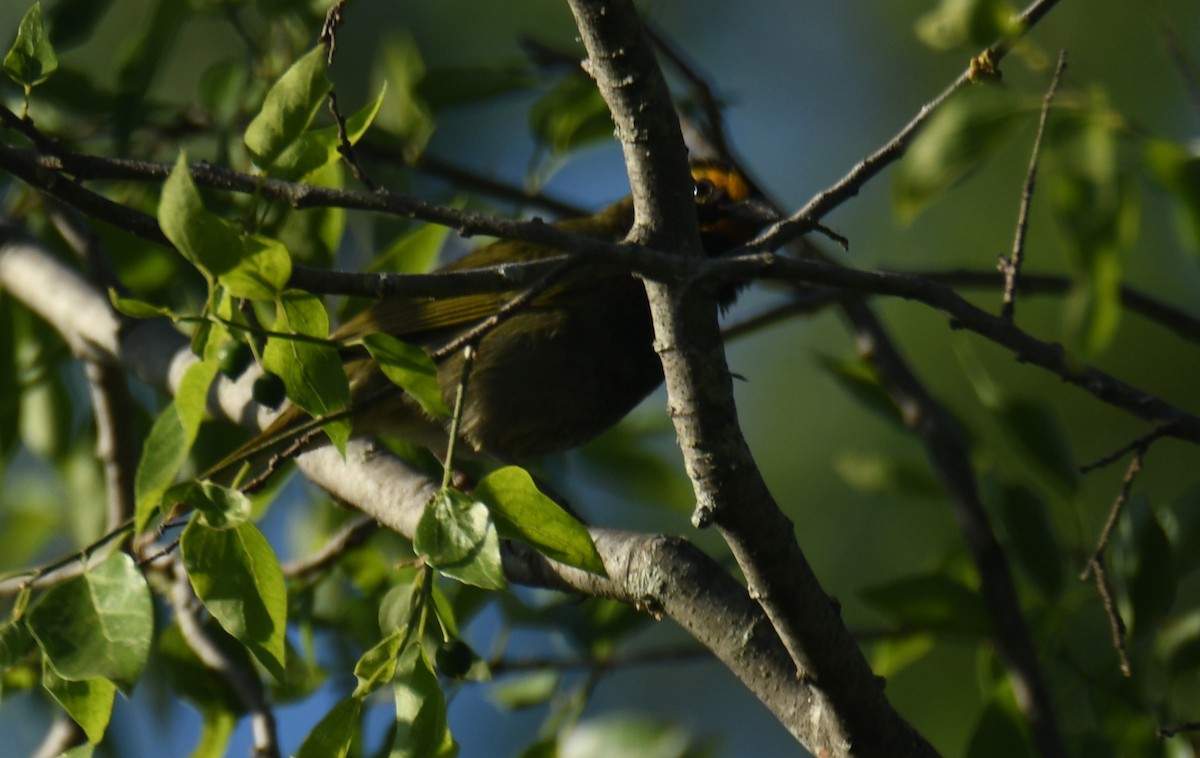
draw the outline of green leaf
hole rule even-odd
[[[1063,591],[1065,578],[1063,557],[1065,553],[1060,546],[1051,521],[1047,504],[1034,491],[1022,486],[1005,486],[1001,488],[998,506],[999,521],[1003,526],[1016,563],[1033,581],[1047,599],[1058,598]]]
[[[401,648],[410,635],[406,625],[395,629],[362,655],[355,666],[354,672],[358,682],[353,696],[361,700],[391,680],[395,673]]]
[[[843,451],[837,454],[833,462],[834,470],[846,483],[860,492],[871,494],[895,494],[919,497],[940,497],[946,492],[938,479],[929,471],[927,463],[886,456]]]
[[[399,139],[401,149],[407,154],[416,155],[423,151],[434,131],[434,121],[429,107],[419,92],[417,86],[425,76],[425,64],[419,49],[411,36],[405,33],[391,35],[384,48],[383,63],[376,75],[393,87],[396,94],[385,102],[379,116],[379,125]]]
[[[603,716],[578,723],[560,740],[558,754],[559,758],[603,758],[607,756],[627,756],[636,755],[643,758],[665,758],[688,755],[691,742],[688,732],[682,727],[662,722],[647,716],[617,714]]]
[[[264,350],[262,362],[264,369],[281,377],[289,400],[315,418],[343,411],[350,403],[349,385],[339,354],[330,344],[271,336]],[[277,317],[273,330],[323,340],[329,337],[329,317],[320,299],[303,292],[290,290],[280,294],[277,300]],[[350,436],[351,422],[347,417],[324,423],[323,428],[338,449],[343,450]]]
[[[244,235],[239,237],[240,255],[236,265],[227,271],[219,273],[218,280],[234,297],[268,300],[283,290],[291,276],[292,262],[287,248],[279,241],[258,235]]]
[[[1168,615],[1175,601],[1179,579],[1169,540],[1154,510],[1145,496],[1136,496],[1130,504],[1118,529],[1120,539],[1113,564],[1127,580],[1126,590],[1132,611],[1125,614],[1125,621],[1135,635],[1148,635]]]
[[[1034,400],[1012,399],[1001,399],[994,411],[1002,430],[1028,464],[1041,473],[1047,475],[1062,492],[1071,493],[1077,489],[1079,477],[1078,467],[1065,432],[1054,407],[1050,404]]]
[[[487,505],[501,537],[522,540],[553,560],[603,576],[607,576],[602,560],[586,527],[540,491],[527,471],[517,466],[505,466],[487,475],[474,489],[473,495]]]
[[[91,743],[99,743],[102,739],[111,717],[115,697],[116,687],[111,681],[99,678],[72,681],[59,677],[51,666],[46,666],[43,670],[43,686],[68,714],[82,729]]]
[[[31,607],[27,619],[31,633],[36,639],[48,663],[59,677],[72,681],[108,679],[128,693],[140,675],[148,657],[153,629],[153,610],[149,590],[144,578],[130,557],[123,553],[115,553],[102,562],[89,568],[82,574],[46,591]]]
[[[871,411],[883,419],[901,429],[905,428],[903,418],[872,367],[866,362],[858,358],[842,359],[830,355],[818,354],[817,359],[819,364],[841,388],[847,392],[866,409]]]
[[[985,707],[977,722],[966,751],[967,758],[1007,758],[1020,755],[1031,755],[1036,753],[1028,739],[1018,714],[993,698]]]
[[[388,334],[380,332],[363,336],[363,344],[378,364],[380,369],[389,380],[403,389],[418,402],[426,412],[435,417],[448,418],[451,414],[443,399],[438,381],[437,367],[429,356],[420,348],[402,341]]]
[[[426,508],[418,524],[413,543],[415,550],[445,575],[485,589],[503,589],[506,585],[501,564],[498,538],[495,526],[485,505],[456,490],[448,489],[440,492]]]
[[[291,275],[291,261],[286,249],[276,241],[254,235],[242,236],[227,221],[206,211],[198,190],[190,175],[186,154],[181,152],[163,187],[158,210],[158,220],[165,236],[210,282],[216,281],[226,287],[233,296],[263,300],[273,299],[283,289]]]
[[[537,83],[536,77],[525,66],[507,66],[503,67],[487,66],[474,67],[468,66],[452,66],[431,69],[417,84],[416,92],[432,109],[437,110],[471,104],[518,90],[526,89]]]
[[[903,632],[927,631],[967,635],[977,637],[988,633],[989,627],[985,610],[981,599],[975,591],[940,573],[907,577],[863,589],[859,594],[866,604],[885,615]]]
[[[580,72],[572,72],[561,79],[551,91],[534,103],[529,112],[530,127],[537,142],[559,156],[577,148],[602,140],[611,140],[614,128],[611,115],[593,80]]]
[[[193,588],[208,610],[227,632],[240,641],[277,680],[283,680],[284,676],[287,600],[283,574],[278,560],[266,539],[254,525],[247,522],[230,529],[214,529],[195,518],[184,530],[179,543],[185,565]]]
[[[995,87],[978,87],[964,91],[939,108],[914,139],[900,164],[893,190],[894,205],[898,217],[905,222],[910,221],[935,199],[954,186],[986,158],[995,152],[1011,138],[1030,111],[1020,106],[1012,94]]]
[[[991,45],[995,40],[1017,33],[1020,27],[1014,7],[1005,0],[941,0],[939,7],[920,17],[916,23],[916,34],[921,41],[935,50],[948,50],[965,45],[976,47]]]
[[[60,50],[65,49],[84,42],[90,37],[100,19],[104,17],[105,13],[112,4],[112,0],[59,0],[46,15],[47,23]]]
[[[914,634],[898,637],[884,637],[870,647],[870,661],[871,669],[877,676],[889,679],[923,658],[935,648],[936,640],[934,634]]]
[[[178,317],[168,308],[143,301],[135,298],[122,296],[113,288],[109,288],[108,293],[110,302],[117,311],[123,315],[133,318],[142,319],[148,318],[165,317],[173,320]]]
[[[1057,118],[1049,134],[1046,165],[1050,168],[1049,194],[1055,219],[1062,234],[1068,261],[1079,280],[1069,300],[1065,318],[1066,341],[1069,347],[1092,356],[1107,347],[1115,333],[1120,313],[1120,289],[1125,259],[1137,235],[1139,208],[1136,180],[1121,166],[1117,150],[1117,131],[1122,125],[1110,112],[1100,96],[1095,96],[1092,109],[1079,109]]]
[[[454,756],[458,748],[450,732],[447,719],[445,698],[435,673],[420,644],[413,641],[403,652],[397,669],[394,691],[396,714],[396,730],[389,758],[438,758]]]
[[[252,505],[250,498],[240,491],[205,480],[206,481],[185,481],[169,489],[163,498],[169,502],[185,502],[197,510],[206,525],[216,529],[225,529],[235,527],[248,520],[251,515]]]
[[[353,738],[359,731],[361,720],[362,700],[352,696],[344,699],[332,708],[317,724],[307,736],[296,754],[296,758],[346,758]]]
[[[145,527],[185,462],[196,437],[207,406],[208,390],[217,373],[218,367],[215,361],[200,361],[187,368],[174,400],[165,407],[155,421],[147,436],[135,476],[136,510],[135,526],[139,532]]]
[[[554,696],[561,678],[560,672],[553,670],[545,670],[506,679],[503,683],[488,688],[488,698],[502,708],[510,710],[516,710],[540,706],[546,703]]]
[[[301,136],[316,115],[332,86],[326,74],[326,49],[318,45],[294,63],[269,90],[261,110],[246,128],[244,143],[253,156],[255,164],[262,169],[269,169],[287,148]]]
[[[1181,145],[1163,140],[1149,140],[1145,151],[1144,158],[1148,171],[1161,186],[1170,193],[1174,202],[1179,236],[1185,247],[1195,257],[1200,257],[1200,156]]]
[[[424,273],[432,269],[449,233],[449,227],[433,224],[422,224],[409,231],[398,236],[368,264],[366,271],[384,271],[404,273]]]
[[[271,174],[278,178],[297,181],[306,179],[339,159],[341,155],[338,148],[341,143],[338,127],[334,126],[304,132],[276,158],[271,167]],[[346,119],[346,137],[352,146],[358,142],[374,120],[382,104],[386,90],[386,84],[377,98]]]
[[[211,281],[215,281],[220,273],[230,270],[236,266],[240,243],[237,232],[224,220],[205,211],[198,189],[191,177],[186,154],[181,151],[173,168],[163,185],[156,217],[164,234],[183,256]]]
[[[40,2],[35,2],[24,15],[19,25],[16,39],[4,58],[4,67],[7,74],[28,91],[48,78],[58,67],[57,57],[47,35],[43,19]]]
[[[36,643],[25,624],[10,618],[0,625],[0,673],[12,667],[26,657],[35,648]]]

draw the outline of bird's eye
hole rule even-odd
[[[708,179],[700,179],[695,182],[694,193],[695,200],[699,204],[710,204],[720,199],[723,192],[715,183]]]

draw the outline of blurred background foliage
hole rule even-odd
[[[1113,302],[1119,282],[1194,313],[1200,290],[1199,6],[1192,0],[1064,0],[1003,65],[1003,85],[954,99],[907,158],[826,220],[850,241],[847,265],[925,272],[990,271],[1009,250],[1040,103],[1060,48],[1070,57],[1053,113],[1029,227],[1026,272],[1071,276],[1071,293],[1023,298],[1015,316],[1025,330],[1193,413],[1200,356],[1192,343]],[[1119,489],[1125,461],[1082,475],[1077,469],[1148,432],[1144,424],[977,337],[950,329],[944,316],[920,304],[881,299],[875,304],[920,376],[967,430],[988,509],[1008,552],[1067,732],[1080,755],[1192,755],[1189,738],[1158,739],[1155,728],[1200,719],[1200,517],[1195,447],[1168,439],[1154,444],[1117,534],[1110,562],[1129,636],[1134,677],[1122,679],[1096,590],[1077,579]],[[863,644],[897,708],[947,755],[1015,755],[1028,749],[975,592],[979,579],[921,446],[874,397],[874,379],[858,360],[842,319],[831,309],[742,337],[728,347],[743,425],[769,485],[794,522],[801,545]],[[543,207],[490,195],[443,172],[409,170],[407,162],[443,163],[590,211],[628,191],[604,106],[576,64],[582,54],[566,4],[549,0],[408,2],[349,2],[331,74],[344,112],[354,112],[387,88],[384,106],[359,155],[374,182],[421,197],[501,213],[553,214]],[[764,188],[787,208],[798,208],[895,133],[1002,29],[1006,2],[852,0],[836,3],[714,2],[641,2],[644,17],[706,75],[724,106],[731,145]],[[290,0],[46,0],[43,4],[60,69],[33,93],[29,114],[79,152],[171,162],[185,146],[190,158],[249,170],[240,136],[270,83],[314,43],[327,3]],[[631,666],[523,675],[450,685],[450,723],[464,755],[514,755],[591,695],[567,755],[612,754],[625,739],[648,755],[780,755],[797,749],[786,733],[719,665],[695,655],[680,630],[606,603],[563,604],[545,593],[520,590],[501,600],[458,591],[464,638],[484,657],[503,649],[506,658],[632,655],[665,649],[685,653]],[[0,570],[63,554],[97,536],[103,520],[84,380],[60,339],[8,298],[0,298],[5,390],[0,445],[6,461],[0,494]],[[685,535],[722,557],[718,538],[687,525],[690,498],[658,393],[621,426],[581,451],[542,462],[542,468],[593,524]],[[396,577],[388,559],[406,552],[401,540],[379,535],[340,570],[358,594],[343,596],[331,581],[292,589],[297,645],[314,634],[321,665],[280,710],[284,750],[295,750],[308,728],[346,691],[349,667],[376,633],[375,607]],[[333,210],[271,211],[261,221],[300,261],[349,269],[424,269],[445,236],[399,220]],[[183,754],[194,744],[201,719],[169,690],[170,640],[163,638],[162,657],[128,702],[119,700],[109,738],[113,756]],[[121,280],[140,296],[183,308],[203,300],[202,280],[175,255],[98,224]],[[281,558],[306,554],[345,517],[293,480],[263,519]],[[7,680],[0,729],[16,756],[36,745],[52,714],[45,700]],[[6,210],[36,232],[47,230],[34,195],[17,181],[0,177]],[[156,186],[106,181],[109,197],[153,213]],[[787,293],[765,286],[753,289],[727,317],[734,322],[781,302]],[[381,703],[367,713],[366,755],[377,749],[392,709]],[[200,457],[227,451],[238,433],[217,427],[202,432]],[[207,193],[209,207],[235,219],[248,199]],[[0,6],[0,29],[11,40],[26,7]],[[966,291],[974,302],[998,311],[1001,295],[995,286]],[[355,186],[337,165],[308,178],[318,184]],[[0,92],[18,110],[22,89],[6,80]],[[243,755],[249,743],[243,724],[229,750]],[[142,387],[147,426],[158,401]],[[446,255],[477,244],[449,237]]]

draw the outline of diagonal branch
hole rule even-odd
[[[792,525],[770,495],[740,430],[711,291],[688,287],[686,282],[650,282],[646,283],[655,325],[656,346],[663,364],[671,415],[698,503],[694,524],[716,524],[745,575],[750,594],[762,606],[792,659],[796,673],[822,695],[798,715],[811,725],[801,742],[811,751],[823,755],[932,755],[932,748],[890,707],[878,683],[796,543]],[[661,214],[661,223],[695,226],[693,209],[673,217],[676,185],[644,182],[674,178],[683,147],[673,106],[631,2],[572,0],[571,5],[589,56],[591,70],[617,124],[631,178],[640,223],[645,214]],[[667,239],[683,237],[686,230],[661,229]],[[795,722],[784,722],[794,734],[803,726]],[[634,241],[645,242],[635,227]]]

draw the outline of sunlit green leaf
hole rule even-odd
[[[199,520],[192,520],[181,535],[180,547],[186,569],[193,588],[208,610],[227,632],[244,644],[261,664],[279,681],[284,678],[287,601],[283,575],[278,560],[266,539],[252,523],[246,522],[230,529],[213,529]]]
[[[281,377],[286,388],[288,399],[314,417],[325,416],[344,410],[350,401],[349,384],[338,353],[330,344],[273,336],[267,342],[262,361],[264,369]],[[300,291],[286,291],[277,298],[277,317],[273,330],[323,340],[329,337],[329,317],[320,299]],[[351,421],[343,418],[327,422],[323,428],[339,450],[343,450],[350,434]]]
[[[367,271],[383,271],[403,273],[425,273],[433,267],[449,233],[448,227],[435,224],[422,224],[404,234],[400,235],[387,245],[367,267]]]
[[[216,361],[202,361],[194,364],[186,370],[173,401],[167,405],[159,415],[147,435],[135,477],[136,509],[136,528],[141,531],[159,506],[163,495],[182,467],[195,440],[207,406],[208,390],[218,371]]]
[[[413,397],[427,413],[435,417],[448,418],[451,414],[443,399],[438,381],[437,367],[429,356],[420,348],[402,341],[386,333],[379,332],[363,336],[363,343],[386,377]]]
[[[537,101],[529,111],[530,125],[535,138],[540,144],[558,155],[603,139],[611,139],[614,127],[610,113],[593,80],[580,72],[573,72],[561,79],[553,89]]]
[[[40,2],[35,2],[24,15],[18,28],[16,39],[6,55],[3,63],[6,73],[15,81],[28,90],[46,80],[58,67],[57,57],[48,37],[43,19]]]
[[[473,490],[473,496],[486,503],[502,538],[522,540],[553,560],[603,576],[607,576],[602,560],[586,527],[539,490],[527,471],[517,466],[505,466],[487,475]]]
[[[235,527],[250,518],[252,505],[248,496],[238,490],[222,486],[210,481],[186,481],[169,489],[164,498],[171,502],[183,502],[196,509],[206,525],[216,529]]]
[[[395,629],[362,655],[355,666],[354,672],[358,682],[353,695],[361,700],[390,681],[394,676],[401,648],[410,635],[406,626]]]
[[[333,126],[307,131],[297,137],[275,160],[270,170],[274,177],[291,180],[306,180],[312,175],[340,158],[339,146],[341,141],[338,126]],[[352,146],[358,142],[374,120],[384,99],[386,85],[377,98],[346,119],[346,138]]]
[[[138,319],[163,317],[175,319],[176,315],[168,308],[160,306],[131,297],[121,296],[115,289],[111,288],[108,291],[110,302],[117,311],[123,315]]]
[[[170,175],[164,184],[158,210],[158,219],[163,232],[176,248],[211,281],[219,281],[233,296],[264,300],[272,299],[286,284],[291,274],[291,262],[286,250],[280,243],[263,237],[240,235],[227,221],[206,211],[198,190],[190,175],[185,154],[181,153]]]
[[[104,679],[114,682],[126,692],[130,691],[140,675],[148,657],[153,627],[153,612],[149,590],[144,578],[129,556],[123,553],[116,553],[82,574],[48,590],[34,602],[27,617],[30,630],[37,640],[48,663],[60,677],[73,681]]]
[[[497,531],[486,506],[480,502],[456,490],[442,490],[425,510],[418,525],[414,538],[414,548],[442,573],[463,582],[484,588],[503,589],[506,585],[501,564]]]
[[[326,74],[326,49],[322,46],[316,46],[293,64],[272,86],[265,99],[262,109],[247,127],[244,137],[245,144],[254,157],[256,165],[263,169],[269,169],[286,149],[299,139],[318,112],[332,86]]]
[[[355,697],[346,697],[326,713],[307,736],[296,754],[296,758],[345,758],[349,750],[352,740],[359,730],[361,723],[362,699]]]
[[[451,735],[447,720],[445,699],[436,675],[421,646],[413,642],[403,651],[397,669],[394,690],[396,714],[396,730],[389,758],[448,758],[456,754],[458,747]]]
[[[81,727],[90,742],[99,743],[102,738],[110,720],[117,686],[105,679],[97,678],[78,680],[67,680],[58,675],[50,665],[43,668],[43,686],[63,708],[75,723]]]

